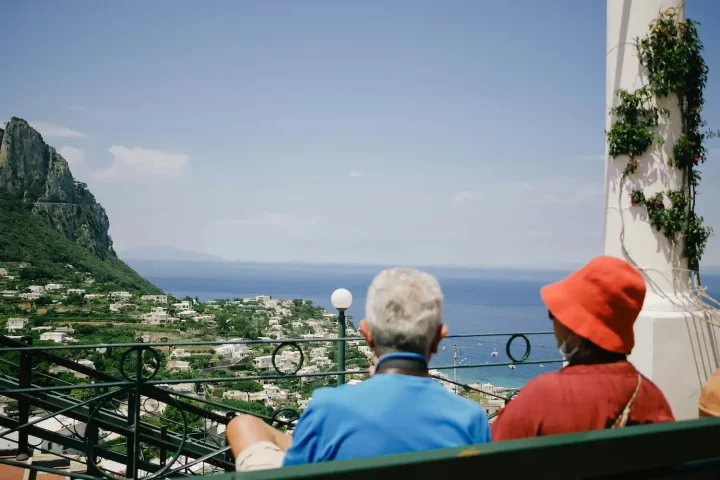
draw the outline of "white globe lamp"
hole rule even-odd
[[[346,289],[342,288],[334,291],[331,297],[331,303],[337,310],[342,312],[350,308],[352,301],[352,296],[351,292]]]

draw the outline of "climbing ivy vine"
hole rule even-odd
[[[679,21],[677,11],[671,8],[661,13],[649,26],[649,34],[637,41],[638,56],[647,73],[648,85],[633,92],[622,90],[617,91],[619,102],[610,112],[616,119],[608,132],[609,153],[612,157],[627,156],[629,160],[623,171],[623,181],[637,172],[639,165],[638,158],[656,142],[662,146],[663,139],[656,134],[660,119],[669,116],[669,110],[657,107],[657,100],[673,94],[677,95],[683,131],[675,141],[670,165],[682,171],[683,182],[680,189],[657,193],[648,198],[642,190],[637,189],[630,192],[631,205],[645,207],[651,225],[666,236],[673,244],[683,237],[685,241],[683,256],[687,257],[689,268],[697,272],[708,239],[712,231],[695,212],[696,190],[701,179],[697,167],[706,161],[707,150],[702,143],[718,133],[703,130],[706,125],[700,116],[704,102],[703,93],[707,80],[708,69],[701,54],[703,46],[699,39],[695,21]]]

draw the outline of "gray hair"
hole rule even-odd
[[[369,287],[366,304],[366,317],[376,348],[378,355],[396,351],[426,354],[442,321],[442,307],[443,297],[439,283],[431,274],[408,268],[392,268],[384,271],[377,275]]]

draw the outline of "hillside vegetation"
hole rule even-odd
[[[108,254],[105,259],[100,259],[78,244],[68,239],[61,233],[55,230],[39,217],[32,214],[29,206],[17,201],[7,200],[0,200],[0,262],[27,262],[32,266],[23,270],[23,276],[27,279],[55,279],[68,278],[77,272],[90,273],[95,281],[105,283],[109,289],[122,289],[140,293],[161,293],[159,289],[143,278],[113,254]]]

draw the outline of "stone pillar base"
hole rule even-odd
[[[635,347],[629,359],[641,373],[653,381],[664,393],[677,420],[698,418],[698,401],[702,388],[714,371],[720,368],[720,328],[711,324],[720,325],[720,311],[714,310],[711,314],[697,307],[697,303],[690,294],[667,298],[662,298],[648,294],[643,312],[639,316],[635,325]]]

